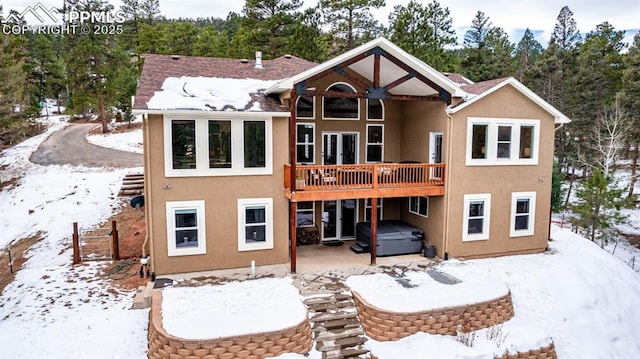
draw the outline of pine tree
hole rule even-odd
[[[332,39],[332,47],[329,55],[332,56],[352,49],[382,34],[383,29],[377,20],[375,20],[370,12],[371,9],[377,9],[385,6],[385,0],[320,0],[320,5],[323,12],[325,25],[329,27],[329,34]]]
[[[509,66],[511,62],[511,54],[513,51],[513,44],[511,44],[506,33],[502,28],[493,26],[492,22],[482,11],[478,11],[472,22],[471,29],[466,32],[463,45],[461,64],[462,70],[466,77],[474,81],[482,81],[510,75]]]
[[[515,55],[515,77],[523,83],[525,74],[529,69],[540,57],[543,51],[543,47],[534,37],[532,32],[527,28],[524,33],[522,38],[516,46]]]
[[[606,176],[600,168],[596,168],[589,177],[582,180],[576,192],[576,201],[572,206],[573,213],[576,217],[571,220],[572,224],[579,227],[585,228],[591,241],[595,241],[599,238],[601,246],[603,247],[614,226],[625,222],[628,218],[621,210],[633,207],[633,200],[623,195],[626,189],[618,188],[617,183],[613,176]]]
[[[632,162],[631,167],[631,178],[628,192],[628,196],[633,196],[635,185],[637,181],[637,175],[638,161],[640,149],[640,32],[635,34],[633,43],[623,61],[625,69],[623,70],[621,90],[617,95],[623,107],[628,113],[631,119],[631,130],[627,142],[627,148],[632,147],[633,151],[631,158]]]
[[[122,78],[130,78],[130,72],[136,70],[126,49],[121,48],[117,40],[117,36],[94,32],[86,34],[71,34],[64,37],[64,42],[68,75],[68,83],[71,90],[69,106],[73,111],[85,114],[96,111],[102,124],[103,132],[109,132],[107,113],[107,109],[118,102],[123,93],[128,92],[132,95],[130,86],[123,86]],[[103,0],[67,0],[66,5],[75,11],[104,12],[110,11],[114,8]]]
[[[327,55],[329,44],[329,38],[322,30],[322,15],[319,7],[306,9],[300,17],[300,21],[296,26],[288,46],[292,53],[299,57],[312,61],[321,62],[327,60]]]
[[[438,2],[434,1],[423,7],[418,2],[411,0],[406,7],[398,5],[394,7],[394,11],[389,17],[390,26],[388,30],[390,41],[437,69],[441,71],[455,71],[457,67],[454,52],[450,49],[445,49],[446,46],[456,45],[455,33],[452,27],[452,22],[448,8],[442,8]]]
[[[562,112],[573,117],[574,111],[570,99],[572,95],[577,71],[576,67],[577,47],[580,43],[581,37],[571,10],[565,5],[560,11],[548,46],[543,52],[539,60],[534,63],[525,74],[524,83],[549,103]],[[570,139],[575,137],[570,124],[564,130],[556,132],[556,152],[560,165],[564,168],[576,160],[576,143]]]
[[[585,42],[579,46],[579,52],[576,60],[577,70],[570,85],[575,93],[567,99],[573,114],[573,120],[569,127],[572,131],[574,137],[586,139],[590,126],[606,107],[613,107],[616,95],[621,90],[623,65],[621,52],[625,46],[622,40],[624,36],[624,31],[616,31],[611,24],[605,22],[598,25],[595,31],[590,32],[586,37]]]
[[[295,31],[295,27],[298,22],[300,14],[296,12],[302,5],[301,0],[246,0],[243,11],[245,16],[241,22],[240,28],[233,41],[241,57],[247,57],[252,56],[257,51],[262,51],[264,58],[275,58],[289,52],[287,46]]]

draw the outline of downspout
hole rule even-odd
[[[548,231],[548,236],[547,234],[548,241],[551,241],[552,240],[551,235],[551,229],[552,221],[553,211],[550,204],[549,216]],[[564,123],[560,123],[559,125],[554,128],[554,132],[558,132],[564,125]],[[553,177],[553,171],[552,173],[552,179]],[[555,142],[555,137],[554,139],[554,144]],[[555,145],[554,148],[555,150]],[[554,156],[555,158],[555,153]],[[547,248],[548,250],[548,245]]]
[[[446,261],[448,258],[449,227],[450,209],[450,189],[451,180],[452,150],[453,146],[452,133],[452,123],[453,119],[449,112],[446,110],[447,122],[447,133],[446,137],[447,143],[447,163],[445,175],[445,209],[444,232],[444,244],[443,257]]]
[[[296,190],[296,159],[297,119],[296,115],[297,109],[297,100],[298,96],[296,87],[295,83],[290,93],[290,109],[291,111],[289,121],[289,142],[290,182],[289,217],[290,259],[291,267],[290,269],[291,273],[296,273],[297,267],[297,237],[296,233],[297,215],[297,204],[294,198]]]
[[[148,256],[146,252],[146,248],[149,242],[150,234],[149,235],[150,229],[148,225],[148,219],[151,218],[150,213],[150,207],[147,205],[145,205],[145,237],[142,246],[141,251],[142,255],[140,260],[143,267],[143,276],[146,280],[149,271],[148,266],[153,269],[153,262],[150,262]],[[142,115],[143,119],[143,132],[144,136],[143,139],[144,143],[147,147],[149,144],[149,122],[148,115],[149,114],[145,113]],[[148,191],[151,187],[151,177],[148,172],[148,166],[144,166],[144,190],[143,194]],[[148,163],[147,158],[149,151],[144,151],[144,163]]]

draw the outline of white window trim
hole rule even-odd
[[[297,110],[296,113],[296,119],[313,120],[315,120],[315,110],[316,97],[314,96],[312,96],[312,112],[314,115],[311,117],[301,117],[297,116]],[[298,98],[296,101],[296,110],[298,107],[298,103],[302,97],[303,96],[298,96]]]
[[[357,116],[354,118],[339,118],[325,117],[325,97],[323,96],[321,100],[322,104],[322,111],[321,115],[323,120],[328,120],[333,121],[337,120],[350,121],[360,121],[361,111],[360,107],[361,103],[360,98],[357,98],[358,108]],[[324,91],[327,91],[333,86],[341,84],[350,87],[355,94],[358,91],[351,84],[344,82],[335,82],[328,86]],[[329,97],[331,96],[326,96]]]
[[[473,117],[467,118],[466,162],[466,166],[486,166],[509,165],[537,165],[540,145],[540,120],[532,119],[485,118]],[[486,158],[482,159],[474,159],[471,157],[472,149],[473,125],[488,125],[487,132]],[[510,158],[497,158],[498,130],[498,126],[512,126],[511,151]],[[531,158],[519,158],[520,138],[520,130],[522,126],[533,126],[533,138]]]
[[[310,209],[303,208],[305,209],[301,209],[298,207],[296,207],[296,216],[297,220],[299,218],[298,213],[303,212],[311,212],[311,216],[314,223],[311,224],[297,225],[297,227],[314,227],[315,225],[315,202],[309,202],[313,204],[312,205]],[[298,204],[300,203],[302,202],[298,202]]]
[[[205,204],[204,200],[195,200],[193,201],[174,201],[166,202],[166,214],[168,251],[168,256],[200,255],[199,254],[206,254],[206,245]],[[182,209],[195,209],[197,214],[197,224],[198,246],[181,248],[176,247],[175,230],[176,232],[175,215],[175,211]]]
[[[367,204],[367,199],[363,199],[364,203],[364,221],[369,223],[370,219],[371,218],[367,218],[367,209],[371,210],[371,206],[369,202],[369,204]],[[383,198],[379,198],[381,199],[378,199],[377,205],[380,209],[380,215],[377,219],[379,220],[377,221],[383,220]],[[371,213],[371,212],[372,211],[368,212]]]
[[[273,249],[274,248],[273,219],[273,198],[252,198],[250,199],[237,199],[238,207],[238,251],[247,251]],[[265,218],[266,222],[265,235],[265,242],[259,243],[246,243],[245,238],[246,211],[244,210],[249,206],[265,206]]]
[[[491,205],[491,193],[484,193],[482,194],[470,194],[464,195],[463,216],[462,242],[468,241],[488,240],[490,231]],[[484,201],[484,213],[483,232],[476,234],[468,234],[469,209],[471,201]]]
[[[273,175],[273,145],[272,118],[242,118],[184,117],[171,117],[165,116],[163,120],[164,136],[164,155],[165,177],[227,176],[260,175]],[[172,137],[171,124],[173,120],[195,120],[196,132],[196,169],[173,169]],[[232,168],[209,168],[208,120],[219,121],[231,121]],[[265,167],[259,168],[244,168],[244,121],[265,121]]]
[[[511,212],[510,233],[510,237],[514,237],[531,236],[534,234],[535,218],[536,208],[536,192],[513,192],[511,199]],[[529,199],[529,221],[527,230],[515,230],[516,211],[517,203],[519,199]]]
[[[379,100],[381,104],[382,110],[382,118],[380,119],[375,119],[369,118],[369,100],[371,99],[367,99],[366,102],[366,120],[368,121],[379,122],[383,122],[385,119],[385,105],[383,100],[381,99]]]
[[[366,161],[368,159],[368,155],[369,145],[379,145],[381,148],[381,157],[380,161],[384,161],[384,124],[367,124],[366,127],[365,137],[366,143],[365,148],[365,163],[376,163],[379,161]],[[382,138],[380,143],[374,142],[369,142],[369,128],[371,127],[381,127],[382,129]]]
[[[297,162],[297,146],[300,145],[308,144],[313,145],[313,150],[311,154],[311,159],[313,160],[309,162],[305,162],[303,163],[311,164],[315,164],[315,155],[317,147],[316,146],[316,142],[317,136],[316,134],[315,123],[297,122],[296,126],[311,126],[313,129],[313,141],[309,142],[297,142],[297,137],[296,140],[296,163],[298,163],[299,164],[303,162]],[[298,132],[297,127],[296,127],[296,131]]]
[[[413,197],[409,197],[409,201],[408,206],[409,207],[408,212],[425,218],[428,218],[429,208],[429,197],[425,196],[411,196]],[[426,200],[427,204],[426,208],[427,212],[426,214],[422,214],[418,212],[411,209],[411,198],[418,198],[418,201],[422,200],[420,199]],[[418,208],[420,208],[420,206],[418,203]]]

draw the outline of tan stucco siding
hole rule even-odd
[[[288,136],[288,120],[283,118],[276,118],[272,120],[273,152],[273,175],[246,176],[165,177],[164,158],[163,119],[159,116],[150,116],[148,123],[149,143],[145,145],[154,161],[145,163],[147,176],[153,181],[153,185],[147,188],[148,202],[153,215],[147,217],[154,249],[152,256],[153,270],[157,274],[175,273],[248,266],[254,259],[257,265],[284,263],[288,262],[288,202],[283,194],[283,163],[288,162],[288,148],[287,141],[281,141]],[[205,200],[206,228],[206,254],[183,256],[168,256],[166,205],[167,201],[188,201],[191,200]],[[239,252],[238,247],[238,198],[246,199],[255,198],[273,198],[274,249]]]
[[[489,256],[512,253],[525,253],[542,251],[547,247],[554,140],[554,118],[512,87],[506,86],[501,89],[459,112],[453,115],[452,126],[452,138],[456,138],[453,144],[448,165],[450,184],[447,189],[449,201],[448,205],[447,250],[452,257],[470,257]],[[504,118],[509,119],[540,119],[538,165],[466,166],[467,127],[468,117]],[[490,222],[490,236],[488,240],[469,241],[463,242],[464,195],[489,193],[491,197]],[[511,197],[513,192],[531,192],[536,191],[536,204],[534,234],[530,236],[510,237]]]
[[[430,162],[430,132],[443,132],[443,161],[446,162],[446,144],[448,139],[447,130],[447,119],[444,102],[432,102],[404,101],[402,105],[402,127],[401,156],[402,160],[409,161]],[[408,212],[409,205],[408,198],[399,199],[401,219],[424,230],[426,240],[429,244],[434,245],[438,256],[442,256],[444,245],[444,213],[445,206],[444,197],[430,197],[428,207],[428,218]]]

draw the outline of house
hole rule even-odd
[[[249,266],[252,261],[259,265],[289,263],[295,272],[297,259],[296,227],[318,223],[323,241],[355,238],[356,222],[370,222],[372,237],[371,261],[375,263],[375,234],[380,219],[399,219],[423,230],[427,242],[435,247],[437,257],[480,257],[539,252],[546,250],[549,231],[554,132],[569,119],[512,77],[474,84],[460,75],[444,75],[381,37],[319,65],[289,55],[271,60],[244,60],[155,55],[146,55],[134,103],[135,112],[143,114],[147,232],[150,240],[150,270],[157,274],[199,271]]]

